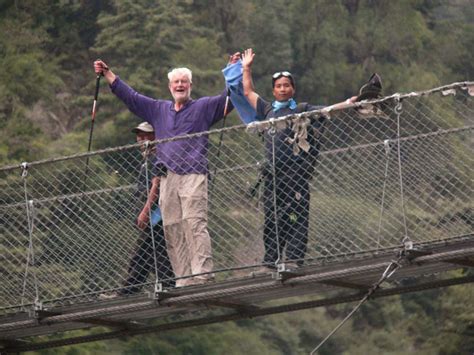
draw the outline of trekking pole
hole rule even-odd
[[[102,72],[98,74],[97,75],[96,80],[96,84],[94,98],[92,110],[91,120],[91,124],[90,128],[88,146],[88,154],[91,150],[91,148],[93,133],[94,125],[96,113],[97,104],[99,91],[100,83],[100,79],[103,74]],[[83,189],[85,188],[86,182],[88,176],[89,164],[89,156],[87,156],[86,161],[85,176],[83,185]]]

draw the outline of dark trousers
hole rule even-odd
[[[284,262],[283,253],[286,248],[286,261],[295,261],[299,265],[303,264],[307,247],[309,220],[309,209],[310,203],[309,182],[306,177],[297,175],[278,177],[277,173],[275,192],[273,184],[273,176],[269,173],[264,179],[263,205],[264,207],[264,235],[263,237],[265,250],[264,263],[275,263],[280,255],[280,262]],[[277,218],[275,218],[275,206],[274,201],[276,201]],[[278,226],[278,237],[277,230],[276,226]]]
[[[140,232],[140,236],[137,243],[135,250],[131,258],[128,270],[127,278],[124,283],[124,287],[121,294],[129,294],[139,292],[141,288],[146,281],[150,273],[155,271],[155,265],[154,254],[156,258],[157,270],[157,276],[158,280],[163,281],[163,287],[174,287],[175,283],[175,276],[168,256],[162,223],[161,222],[153,227],[153,234],[154,244],[153,246],[151,231],[149,227]]]

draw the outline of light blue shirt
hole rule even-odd
[[[154,226],[158,224],[162,219],[162,217],[161,212],[159,208],[157,208],[151,211],[151,218],[150,223],[151,221],[151,226]]]

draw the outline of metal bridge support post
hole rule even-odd
[[[151,239],[153,254],[152,252],[153,258],[153,262],[155,278],[155,287],[153,295],[154,300],[157,296],[158,292],[163,292],[163,286],[159,279],[158,273],[157,254],[156,256],[157,247],[155,241],[155,237],[152,222],[152,206],[150,206],[149,212],[149,224]],[[150,142],[146,140],[145,145],[145,154],[144,158],[146,185],[147,189],[146,194],[147,192],[147,201],[149,201],[150,195],[150,189],[151,185],[150,182],[154,177],[153,175],[150,180],[149,172],[149,155],[151,154],[150,147]]]
[[[25,266],[25,270],[22,291],[21,297],[21,301],[22,307],[24,304],[25,296],[27,284],[27,280],[30,268],[35,266],[34,252],[33,245],[33,235],[35,214],[34,211],[34,201],[28,199],[27,179],[28,175],[28,170],[29,166],[27,162],[22,162],[21,167],[22,171],[21,176],[23,183],[25,202],[25,206],[27,215],[28,235],[28,249],[26,261]],[[33,269],[31,272],[33,276],[35,293],[35,299],[33,303],[33,309],[35,309],[36,305],[42,303],[39,300],[39,296],[38,283],[35,270]]]
[[[277,131],[273,117],[270,120],[271,127],[268,132],[272,140],[272,182],[273,186],[272,191],[273,199],[273,208],[275,228],[276,243],[277,253],[277,259],[274,264],[279,268],[279,263],[282,261],[280,251],[280,247],[279,224],[279,220],[278,211],[276,191],[277,190],[276,183],[276,174],[275,143],[275,138]]]

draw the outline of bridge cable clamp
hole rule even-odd
[[[270,125],[270,129],[268,130],[268,134],[273,137],[274,136],[275,136],[277,131],[276,129],[275,118],[270,118],[269,121]]]
[[[404,250],[406,253],[406,251],[414,249],[413,241],[407,236],[406,235],[402,241],[404,246]]]
[[[164,290],[163,283],[159,282],[156,282],[154,286],[154,288],[155,294],[160,292],[164,292]]]
[[[154,286],[154,288],[153,292],[149,292],[148,295],[148,297],[152,299],[157,301],[159,305],[159,303],[160,301],[166,298],[167,297],[163,297],[164,294],[168,292],[163,286],[163,283],[161,282],[156,282]]]
[[[29,167],[27,162],[22,162],[20,166],[22,170],[21,175],[22,178],[26,178],[28,174],[28,169]]]
[[[394,112],[398,115],[400,115],[402,112],[402,107],[403,109],[402,102],[402,101],[399,94],[396,94],[395,99],[395,100],[397,103],[395,107],[394,108]]]
[[[384,142],[385,153],[388,157],[390,155],[391,149],[390,143],[390,139],[388,139],[384,140]]]
[[[37,298],[35,298],[32,304],[31,310],[30,312],[30,316],[32,316],[35,318],[39,319],[41,316],[40,317],[40,312],[44,310],[44,306],[42,302]]]

